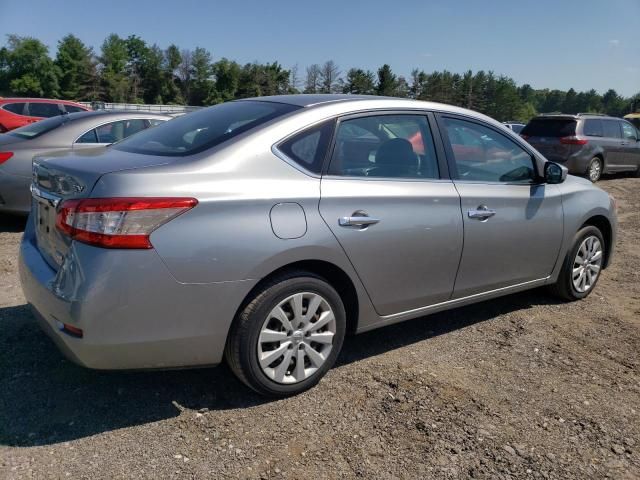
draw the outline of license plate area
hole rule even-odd
[[[37,244],[40,251],[47,262],[53,267],[57,269],[62,260],[64,247],[55,226],[57,212],[55,207],[47,200],[34,196],[34,215]]]

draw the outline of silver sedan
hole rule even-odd
[[[31,213],[21,246],[20,272],[24,293],[43,327],[68,356],[84,366],[100,369],[160,368],[214,365],[225,359],[240,379],[259,393],[274,396],[292,395],[314,386],[334,363],[348,331],[356,333],[526,289],[547,286],[566,301],[589,296],[611,259],[616,235],[615,201],[607,193],[546,159],[509,129],[482,114],[441,104],[362,96],[318,96],[296,95],[234,101],[202,110],[138,134],[91,156],[75,151],[59,157],[35,160]]]
[[[32,171],[32,160],[34,156],[55,153],[70,149],[78,150],[106,146],[140,131],[173,118],[166,115],[142,112],[92,111],[58,116],[31,124],[0,135],[0,212],[19,214],[27,214],[30,208],[31,200],[29,189]]]

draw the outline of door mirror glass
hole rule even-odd
[[[561,183],[565,181],[567,176],[568,170],[564,167],[558,164],[551,162],[547,162],[544,167],[545,179],[546,183],[551,184],[557,184]]]

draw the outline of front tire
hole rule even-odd
[[[587,171],[587,176],[592,183],[595,183],[600,180],[603,170],[603,160],[599,157],[593,157],[590,162]]]
[[[593,290],[599,278],[604,264],[605,244],[602,234],[599,229],[593,226],[587,226],[576,232],[572,247],[566,255],[560,274],[555,284],[551,286],[552,291],[561,298],[568,301],[574,301],[587,297]]]
[[[284,397],[298,394],[316,385],[319,381],[334,364],[343,344],[346,328],[346,315],[343,303],[338,293],[326,280],[310,272],[292,271],[274,278],[263,286],[242,309],[232,325],[225,351],[226,360],[234,374],[248,386],[260,394],[273,397]]]

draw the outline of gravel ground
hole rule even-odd
[[[620,223],[616,258],[589,299],[571,304],[559,303],[543,290],[527,292],[374,331],[348,340],[337,365],[315,389],[294,398],[270,402],[251,393],[236,380],[225,366],[191,371],[110,373],[80,369],[64,359],[40,330],[25,305],[19,286],[16,256],[23,224],[0,216],[0,478],[349,478],[550,478],[567,479],[640,477],[640,178],[607,178],[599,184],[618,198]]]

